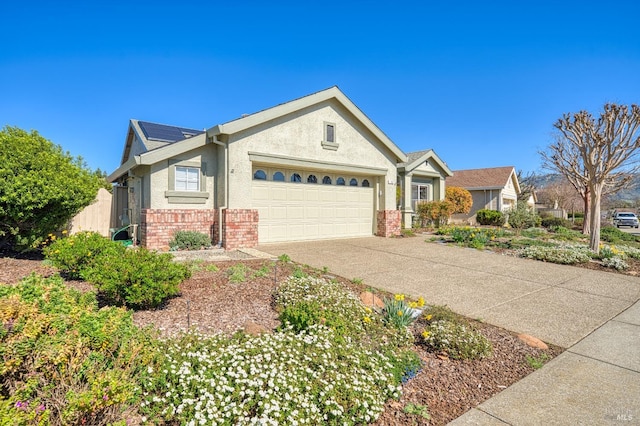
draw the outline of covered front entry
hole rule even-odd
[[[371,236],[374,232],[373,222],[374,214],[374,191],[372,187],[355,186],[339,185],[312,184],[299,182],[282,182],[262,180],[252,180],[252,208],[259,211],[258,237],[259,243],[312,240],[350,237]]]

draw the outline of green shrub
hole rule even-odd
[[[476,212],[476,220],[480,225],[499,226],[503,226],[505,223],[505,218],[502,212],[494,210],[482,209]]]
[[[57,145],[41,136],[37,131],[28,132],[19,128],[7,126],[0,130],[0,248],[6,245],[20,250],[38,247],[46,236],[61,229],[67,221],[95,200],[97,192],[104,182],[104,178],[98,173],[89,170],[81,159],[72,156]]]
[[[541,219],[541,225],[545,228],[553,228],[561,226],[567,228],[571,226],[571,223],[567,220],[562,218],[550,216],[546,216]]]
[[[177,231],[169,243],[170,250],[197,250],[210,247],[211,245],[211,238],[206,234],[195,231]]]
[[[191,275],[190,270],[186,265],[175,263],[171,254],[166,253],[162,254],[150,251],[143,248],[133,250],[127,250],[120,255],[111,255],[101,256],[85,273],[85,279],[95,284],[99,291],[113,302],[133,308],[157,307],[166,299],[179,293],[178,285]]]
[[[534,212],[531,208],[524,203],[519,203],[515,210],[511,210],[508,214],[508,222],[510,227],[519,230],[539,226],[541,221],[540,216]]]
[[[579,240],[585,237],[581,232],[570,229],[560,226],[550,229],[553,233],[552,237],[556,240],[571,241]]]
[[[625,260],[623,258],[619,257],[607,257],[609,258],[604,258],[602,261],[603,266],[615,269],[620,271],[625,270],[629,268],[629,266]]]
[[[607,242],[612,243],[617,243],[621,241],[631,241],[638,242],[640,239],[636,236],[632,234],[624,232],[617,228],[613,226],[605,226],[601,228],[600,239]]]
[[[544,236],[548,234],[547,230],[543,228],[542,228],[533,227],[522,230],[520,234],[523,237],[532,238],[538,238]]]
[[[575,264],[588,262],[591,258],[591,252],[587,246],[581,246],[576,245],[572,246],[556,246],[552,247],[538,246],[530,246],[518,251],[518,255],[521,257],[544,261],[561,264]]]
[[[121,256],[126,249],[122,244],[110,240],[95,232],[81,232],[65,238],[56,239],[53,243],[44,248],[43,252],[45,256],[52,264],[71,279],[78,279],[83,278],[83,274],[86,269],[90,267],[103,255]]]
[[[247,279],[247,273],[249,272],[249,268],[243,263],[237,263],[227,269],[227,274],[229,278],[229,282],[234,283],[244,283]]]
[[[155,359],[155,340],[148,330],[141,330],[133,325],[131,312],[121,308],[109,307],[98,309],[94,293],[81,293],[67,287],[59,276],[44,278],[32,275],[15,286],[0,286],[0,381],[4,385],[0,390],[0,425],[75,424],[107,425],[125,418],[124,412],[134,413],[140,400],[139,383],[148,379],[148,367]]]
[[[423,342],[429,350],[446,353],[446,355],[453,359],[477,359],[486,357],[491,355],[492,351],[492,346],[489,340],[481,334],[473,330],[468,326],[464,324],[443,320],[438,320],[430,323],[421,334]]]
[[[367,311],[358,298],[339,283],[320,278],[307,277],[291,277],[279,286],[276,292],[275,299],[276,305],[280,311],[280,319],[284,324],[290,323],[296,331],[307,329],[312,325],[323,324],[336,330],[338,336],[353,335],[359,335],[365,332],[363,320],[367,315]]]
[[[447,201],[431,201],[427,202],[423,202],[417,203],[416,210],[416,214],[420,227],[424,227],[433,224],[437,227],[446,224],[449,217],[453,211],[453,205]]]

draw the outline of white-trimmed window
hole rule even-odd
[[[200,169],[195,167],[177,166],[175,168],[175,191],[200,191]]]
[[[416,211],[418,203],[423,202],[432,201],[433,197],[432,192],[432,185],[426,184],[420,184],[412,183],[412,202],[414,211]]]

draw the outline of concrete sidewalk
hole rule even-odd
[[[328,267],[330,271],[347,278],[360,278],[368,285],[390,291],[424,297],[430,303],[447,305],[457,312],[519,333],[523,332],[568,349],[541,369],[457,419],[453,424],[575,424],[640,423],[640,304],[636,303],[640,297],[640,278],[522,259],[485,252],[424,242],[425,238],[419,237],[396,239],[368,238],[262,245],[259,249],[276,256],[286,253],[295,261],[320,268]]]

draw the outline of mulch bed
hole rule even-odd
[[[472,322],[492,342],[494,350],[493,357],[475,361],[458,361],[449,359],[441,354],[430,353],[417,343],[415,349],[423,361],[423,367],[417,376],[404,385],[401,400],[388,402],[385,411],[375,425],[444,425],[535,370],[527,362],[527,356],[539,358],[544,354],[550,359],[561,352],[562,348],[552,347],[544,351],[528,347],[509,331],[483,323]],[[273,329],[280,325],[273,304],[273,291],[277,283],[289,276],[298,265],[279,263],[275,271],[273,261],[257,260],[215,262],[219,272],[206,272],[207,262],[200,265],[201,270],[193,273],[193,277],[181,284],[181,293],[158,309],[134,312],[134,321],[138,326],[154,326],[165,336],[173,335],[189,326],[197,327],[203,333],[232,333],[245,327],[248,323]],[[36,259],[19,259],[8,257],[0,257],[0,283],[13,284],[33,272],[45,275],[52,275],[56,271]],[[230,283],[228,277],[228,269],[241,262],[249,268],[247,281],[240,283]],[[420,415],[404,413],[405,408],[409,403],[426,407],[430,416],[429,421]],[[92,285],[81,281],[69,281],[68,285],[83,291],[91,290]],[[366,283],[358,286],[341,277],[333,277],[357,292],[365,289]],[[270,273],[263,277],[252,277],[253,273],[266,266]],[[419,334],[421,325],[417,322],[413,330]]]

